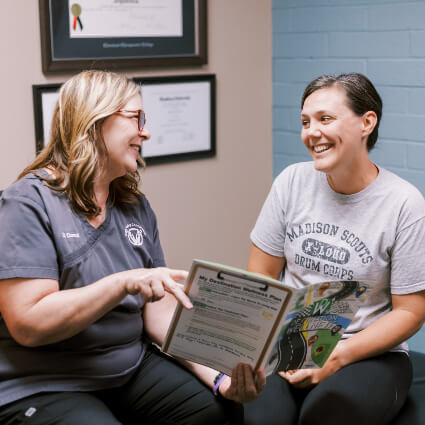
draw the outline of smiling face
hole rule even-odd
[[[365,117],[356,115],[349,107],[348,99],[343,88],[333,84],[333,86],[316,90],[305,99],[301,115],[302,126],[301,137],[314,161],[315,168],[329,175],[347,174],[350,170],[360,169],[361,162],[368,158],[366,143],[368,134],[370,134]]]
[[[128,112],[120,112],[107,117],[102,126],[102,134],[108,154],[105,170],[108,175],[109,181],[124,175],[128,172],[136,172],[138,165],[137,160],[139,156],[139,152],[142,142],[150,138],[150,134],[145,125],[142,131],[139,131],[137,114],[133,114]],[[143,109],[140,95],[136,94],[121,108],[128,111]]]

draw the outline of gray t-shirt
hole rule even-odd
[[[334,280],[376,281],[376,284],[345,333],[346,337],[365,328],[392,308],[391,294],[406,294],[425,290],[425,199],[415,187],[387,170],[380,168],[377,178],[365,189],[355,194],[345,195],[333,191],[327,181],[325,173],[315,170],[313,162],[293,164],[285,169],[275,180],[251,234],[251,241],[263,251],[274,256],[285,257],[286,263],[283,276],[285,283],[298,288],[308,284]],[[404,344],[394,349],[406,350],[408,346]]]
[[[51,278],[59,281],[60,290],[82,287],[111,274],[129,269],[158,267],[165,265],[159,238],[155,216],[146,198],[141,197],[139,204],[108,207],[105,222],[95,230],[83,215],[72,212],[67,196],[48,189],[38,177],[28,175],[4,191],[0,200],[0,279],[18,278]],[[14,341],[0,315],[0,405],[43,391],[65,391],[94,390],[123,384],[142,361],[145,347],[142,341],[143,325],[141,314],[144,303],[142,297],[129,295],[117,306],[99,320],[82,332],[66,340],[50,345],[34,348],[23,347]]]

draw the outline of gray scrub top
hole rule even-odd
[[[160,243],[155,215],[146,198],[142,196],[139,204],[108,207],[105,222],[95,230],[83,215],[72,212],[67,195],[50,190],[39,177],[28,175],[5,190],[0,199],[0,279],[17,278],[51,278],[59,281],[60,290],[81,287],[92,283],[108,275],[129,269],[165,266],[163,253]],[[11,336],[0,315],[0,405],[43,391],[84,391],[116,386],[125,382],[141,362],[144,354],[142,310],[144,302],[140,295],[128,295],[113,309],[99,320],[80,333],[59,343],[33,348],[21,346]]]

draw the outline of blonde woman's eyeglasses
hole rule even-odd
[[[146,124],[146,115],[144,111],[140,109],[136,110],[131,110],[121,109],[117,112],[124,113],[127,117],[131,118],[136,117],[138,118],[138,126],[140,133],[144,128]]]

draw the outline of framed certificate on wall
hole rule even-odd
[[[169,162],[215,156],[215,74],[201,74],[200,75],[165,77],[134,78],[141,85],[143,105],[147,115],[147,125],[151,134],[151,139],[142,145],[142,155],[148,165],[158,163]]]
[[[135,82],[140,84],[144,109],[146,113],[146,124],[151,136],[150,140],[143,142],[141,154],[148,165],[202,158],[213,157],[216,152],[216,91],[214,74],[199,74],[197,75],[186,75],[159,77],[133,78]],[[36,147],[36,153],[40,152],[49,140],[51,123],[61,84],[44,84],[42,85],[33,85],[33,94]]]
[[[207,0],[39,0],[41,45],[42,53],[42,67],[44,73],[97,68],[116,70],[136,67],[157,66],[200,65],[207,63],[207,42],[206,38],[207,12]]]

